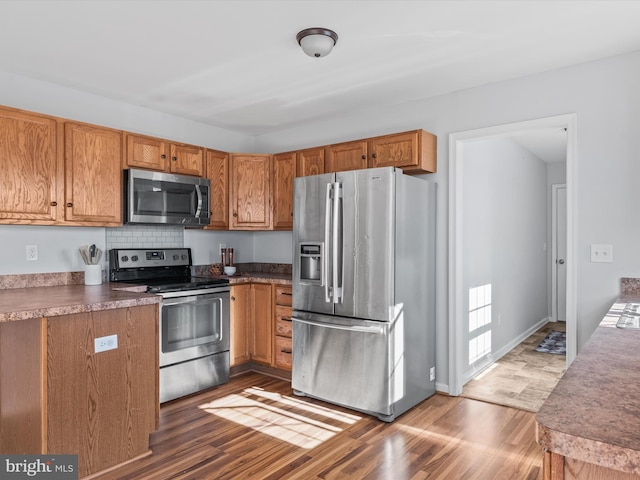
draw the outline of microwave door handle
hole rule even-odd
[[[199,218],[201,213],[202,207],[202,193],[199,185],[195,185],[195,188],[197,196],[198,201],[197,204],[197,208],[195,214],[195,218]]]
[[[332,185],[331,183],[327,183],[325,202],[325,217],[324,240],[324,247],[322,269],[321,277],[323,281],[325,289],[325,302],[330,304],[331,300],[330,280],[329,271],[329,260],[328,256],[331,251],[330,244],[331,214],[331,195]]]

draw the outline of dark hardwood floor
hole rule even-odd
[[[152,454],[93,478],[101,480],[235,479],[366,479],[370,480],[467,479],[489,480],[502,479],[542,479],[542,451],[535,441],[535,422],[533,413],[460,397],[433,396],[389,424],[381,422],[375,418],[319,401],[293,395],[289,382],[260,374],[251,372],[231,379],[228,384],[161,406],[160,429],[151,436]]]

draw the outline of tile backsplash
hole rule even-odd
[[[126,225],[121,227],[111,228],[106,228],[106,245],[107,251],[114,248],[180,248],[184,247],[184,227],[180,226],[133,225]]]

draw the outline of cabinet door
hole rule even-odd
[[[122,164],[123,144],[121,131],[75,123],[67,122],[65,126],[65,172],[66,220],[85,224],[97,224],[105,226],[119,226],[122,222]]]
[[[250,321],[252,312],[251,301],[251,284],[240,284],[231,286],[230,299],[230,331],[230,365],[233,366],[242,364],[250,361]]]
[[[204,176],[204,151],[202,148],[188,145],[176,144],[171,144],[171,154],[170,171],[174,173],[198,176],[200,177]]]
[[[141,307],[106,310],[47,318],[47,435],[48,453],[77,453],[79,457],[79,476],[82,477],[110,467],[148,451],[149,436],[157,427],[159,409],[158,386],[158,363],[157,306],[150,305]],[[95,354],[94,338],[117,334],[117,348]]]
[[[62,193],[62,158],[57,151],[57,128],[55,119],[10,109],[2,108],[0,114],[0,223],[36,223],[51,222],[57,219],[57,204],[63,202]]]
[[[251,360],[268,365],[273,365],[273,317],[272,288],[271,284],[260,284],[256,283],[251,285],[252,289],[252,317],[251,340]]]
[[[291,152],[274,155],[273,160],[273,230],[292,230],[293,226],[293,180],[296,175],[296,152]]]
[[[271,155],[231,154],[230,159],[231,166],[230,171],[230,198],[231,206],[230,229],[237,230],[266,230],[271,228],[270,202],[271,196]]]
[[[229,188],[228,184],[229,178],[229,157],[228,153],[211,150],[207,150],[206,161],[206,165],[207,177],[210,181],[211,185],[210,190],[210,225],[205,228],[209,229],[228,229],[229,225]]]
[[[127,146],[124,168],[142,168],[160,171],[168,171],[167,144],[163,140],[142,136],[127,134],[127,138],[126,142]]]
[[[383,136],[370,139],[368,146],[370,158],[369,165],[373,168],[377,167],[392,166],[401,168],[408,173],[434,173],[436,169],[436,137],[428,132],[419,130],[403,133]]]
[[[328,146],[325,155],[325,173],[329,173],[343,171],[367,168],[367,141],[355,141]]]
[[[297,152],[297,176],[307,176],[325,173],[325,147],[320,147],[316,148],[308,149]]]

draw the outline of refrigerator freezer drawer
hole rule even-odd
[[[293,317],[293,360],[292,387],[298,393],[302,393],[359,410],[384,415],[391,414],[391,388],[389,362],[389,325],[381,322],[350,320],[337,320],[330,322],[297,318]]]

